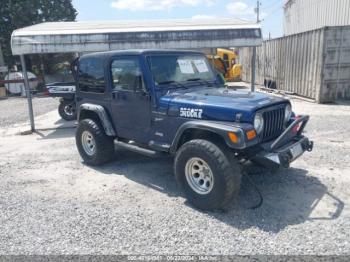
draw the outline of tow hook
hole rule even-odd
[[[290,167],[290,163],[293,157],[289,152],[288,153],[282,154],[281,153],[280,158],[281,166],[285,168],[289,168]]]
[[[314,142],[313,141],[309,141],[309,142],[306,148],[307,151],[310,152],[312,151],[314,146]]]

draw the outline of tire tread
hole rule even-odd
[[[197,140],[192,140],[184,144],[179,150],[177,155],[175,159],[175,173],[179,182],[180,170],[177,170],[177,166],[179,165],[179,157],[184,151],[191,150],[196,150],[199,148],[209,153],[209,155],[220,167],[223,171],[222,173],[226,186],[225,190],[225,194],[221,203],[215,208],[221,209],[225,209],[234,197],[238,195],[240,186],[241,176],[241,171],[240,166],[234,158],[234,154],[227,149],[224,145],[215,144],[209,141],[200,139],[195,139]],[[209,207],[210,210],[214,208]]]
[[[83,159],[87,164],[98,166],[108,162],[112,160],[114,155],[114,141],[113,143],[114,138],[107,136],[104,132],[102,127],[92,119],[85,119],[80,121],[77,129],[76,136],[76,142],[79,152]],[[95,156],[93,157],[86,155],[81,145],[81,135],[85,130],[90,131],[93,135],[96,142],[97,152]]]

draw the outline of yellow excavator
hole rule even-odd
[[[207,55],[208,59],[209,59],[218,71],[222,73],[226,81],[230,82],[235,81],[241,81],[242,65],[237,62],[237,57],[238,57],[236,52],[231,50],[221,48],[217,48],[219,49],[216,49],[216,54],[212,55]]]

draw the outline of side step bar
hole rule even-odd
[[[124,142],[116,140],[114,140],[114,145],[120,148],[121,148],[137,153],[150,157],[158,157],[168,155],[162,152],[159,152],[144,148],[131,143]]]

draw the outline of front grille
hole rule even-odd
[[[264,128],[262,133],[262,137],[261,137],[263,141],[267,141],[277,137],[278,136],[283,132],[284,128],[285,107],[281,108],[280,108],[267,111],[263,112],[264,124]]]

